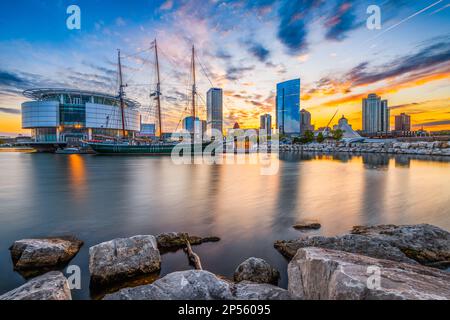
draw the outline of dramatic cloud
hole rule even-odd
[[[231,80],[229,81],[234,81],[242,79],[247,72],[252,71],[256,68],[254,66],[246,67],[231,67],[227,68],[226,79]]]
[[[348,32],[355,29],[361,25],[361,23],[357,23],[356,16],[354,12],[353,3],[347,0],[345,1],[338,1],[331,15],[327,17],[325,24],[326,29],[327,27],[326,37],[327,39],[340,41],[346,38]]]
[[[291,54],[298,54],[306,51],[308,46],[306,38],[307,34],[306,24],[310,19],[310,13],[313,8],[318,6],[321,1],[317,0],[293,0],[289,1],[283,1],[279,9],[279,19],[278,38],[288,49]]]
[[[254,43],[255,44],[251,44],[249,48],[249,52],[254,56],[261,62],[266,62],[270,55],[270,51],[263,46],[262,44]]]
[[[434,121],[428,122],[418,123],[414,125],[416,127],[421,126],[427,126],[425,127],[434,126],[450,125],[450,120],[440,120],[438,121]]]
[[[17,109],[11,108],[0,107],[0,113],[17,114],[15,115],[21,114],[21,110]]]

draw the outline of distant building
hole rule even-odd
[[[360,141],[364,140],[357,132],[353,130],[352,125],[350,125],[344,115],[343,115],[341,119],[339,120],[338,125],[334,126],[333,130],[341,130],[343,133],[343,138],[344,140],[353,141]]]
[[[369,94],[367,98],[363,99],[362,105],[363,121],[363,132],[370,134],[379,133],[381,132],[386,133],[390,131],[390,113],[387,100],[380,100],[382,98],[375,94]]]
[[[300,135],[300,79],[292,80],[277,84],[276,109],[276,126],[280,134],[293,135]]]
[[[201,120],[201,128],[202,134],[205,134],[207,130],[207,121],[205,120]]]
[[[223,90],[219,88],[211,88],[207,93],[207,126],[208,130],[214,129],[219,131],[223,134]]]
[[[124,100],[125,104],[123,112],[124,123],[122,123],[122,114],[119,100],[117,96],[97,92],[93,92],[76,89],[59,89],[46,88],[42,89],[32,89],[24,91],[23,95],[31,100],[22,104],[22,129],[31,129],[31,134],[36,150],[55,150],[55,146],[76,145],[80,144],[82,140],[113,138],[122,136],[124,126],[126,136],[131,137],[140,132],[141,118],[139,110],[140,105],[135,101],[128,99]]]
[[[194,118],[191,116],[189,116],[184,118],[182,123],[183,129],[191,133],[193,133],[194,127],[194,122],[193,120]],[[195,119],[198,123],[198,121],[200,121],[198,117],[196,117]]]
[[[315,128],[314,127],[311,123],[311,113],[304,109],[303,108],[300,112],[300,130],[302,135],[307,131],[314,131]]]
[[[265,130],[268,135],[271,135],[272,133],[272,117],[270,114],[260,115],[260,130]]]
[[[402,114],[395,116],[395,131],[407,132],[411,131],[411,116],[408,115],[404,113],[400,113]]]
[[[156,125],[154,124],[146,124],[142,123],[141,126],[141,130],[139,134],[138,135],[142,137],[155,137],[156,133]]]

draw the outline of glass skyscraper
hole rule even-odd
[[[363,131],[370,134],[377,133],[386,133],[390,131],[390,113],[387,100],[381,100],[381,97],[375,94],[369,94],[367,98],[363,99],[362,107],[363,115]]]
[[[293,135],[299,135],[301,130],[300,129],[300,78],[277,84],[276,111],[276,124],[280,134]]]
[[[223,93],[222,89],[218,88],[211,88],[207,93],[207,127],[209,131],[213,129],[217,130],[222,133],[223,131]]]

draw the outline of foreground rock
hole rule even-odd
[[[191,245],[197,245],[208,242],[217,242],[221,239],[217,237],[207,237],[203,238],[198,236],[191,236],[187,233],[181,233],[174,232],[170,233],[165,233],[159,234],[156,238],[159,250],[166,251],[177,250],[186,246],[186,239],[188,239]]]
[[[35,270],[39,274],[39,269],[46,270],[62,266],[71,260],[78,252],[83,244],[83,242],[73,237],[60,237],[58,238],[26,239],[17,241],[10,247],[11,254],[15,270],[23,271],[27,271],[31,273]]]
[[[234,285],[233,295],[235,299],[240,300],[292,300],[293,298],[291,294],[287,290],[268,284],[253,283],[251,282],[245,281]]]
[[[0,300],[71,300],[71,294],[68,282],[67,280],[61,272],[53,271],[32,279],[25,284],[1,296],[0,295]]]
[[[91,286],[105,286],[122,281],[126,281],[134,277],[153,273],[160,270],[161,260],[155,237],[150,235],[142,235],[129,238],[117,239],[94,246],[89,249],[89,268],[91,276]]]
[[[370,300],[374,299],[391,300],[431,300],[450,299],[450,274],[431,268],[372,258],[360,255],[318,248],[305,248],[299,250],[288,266],[289,292],[294,296],[300,299],[315,300]],[[370,266],[376,266],[380,268],[380,277],[379,287],[372,279],[373,272],[368,272]]]
[[[291,297],[287,290],[267,284],[257,284],[244,282],[239,284],[234,284],[230,282],[220,279],[210,272],[201,270],[189,270],[185,271],[171,273],[149,285],[124,289],[116,293],[106,296],[104,300],[229,300],[240,299],[247,300],[260,299],[264,300],[275,299],[287,299]]]
[[[298,249],[308,247],[317,247],[359,254],[381,259],[385,259],[413,264],[422,264],[433,267],[446,268],[450,267],[450,233],[437,227],[425,224],[421,225],[403,226],[396,226],[390,225],[370,227],[354,227],[351,233],[343,236],[331,237],[312,236],[289,241],[276,241],[275,248],[290,259],[296,254]]]
[[[294,229],[299,230],[317,230],[321,228],[321,224],[317,222],[312,222],[310,223],[299,223],[293,226]]]
[[[234,281],[238,282],[245,281],[250,281],[256,283],[262,283],[277,284],[280,276],[279,272],[264,260],[259,258],[252,257],[248,259],[239,265],[236,270],[234,274]]]

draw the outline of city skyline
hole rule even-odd
[[[147,49],[155,36],[160,42],[165,132],[173,130],[180,119],[185,106],[185,83],[189,76],[189,47],[195,42],[200,62],[198,90],[206,100],[206,91],[212,84],[223,89],[224,129],[239,121],[242,127],[258,127],[260,115],[270,113],[275,120],[276,84],[294,78],[302,79],[300,107],[312,113],[315,127],[325,126],[336,110],[345,114],[356,130],[362,129],[361,100],[370,93],[376,93],[389,101],[391,113],[390,124],[394,127],[394,116],[404,112],[413,116],[412,129],[444,130],[450,128],[449,76],[450,40],[448,33],[450,22],[449,1],[417,1],[412,4],[405,1],[370,1],[380,6],[383,19],[382,30],[370,30],[365,27],[367,1],[270,1],[203,1],[201,6],[195,1],[136,1],[132,4],[78,1],[82,14],[82,30],[68,30],[65,25],[67,1],[21,2],[8,3],[0,15],[0,25],[7,26],[0,36],[0,133],[27,133],[21,129],[20,104],[26,100],[20,93],[25,89],[40,87],[73,87],[111,93],[116,93],[114,56],[116,48],[121,48],[125,55]],[[150,58],[148,51],[124,60],[128,95],[145,105],[149,104],[147,84],[153,81],[149,64],[139,71],[143,61]],[[199,99],[199,117],[206,120],[206,103]],[[235,21],[241,22],[237,27]]]

